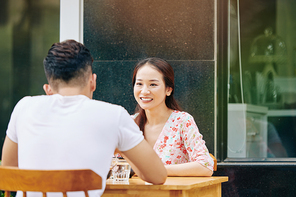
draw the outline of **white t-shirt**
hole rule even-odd
[[[10,139],[18,144],[18,156],[19,168],[28,169],[91,169],[102,177],[103,181],[103,190],[89,192],[90,197],[102,195],[105,187],[106,179],[111,161],[115,148],[117,148],[121,151],[126,151],[138,145],[144,138],[138,127],[125,109],[119,106],[100,101],[92,100],[87,97],[82,95],[72,96],[63,96],[57,94],[49,96],[44,96],[25,97],[21,99],[15,107],[10,120],[7,131],[7,135]],[[72,196],[84,196],[83,192],[77,194],[77,192]],[[57,195],[62,197],[62,194]]]

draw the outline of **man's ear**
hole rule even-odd
[[[94,72],[91,77],[91,85],[90,83],[91,87],[91,91],[94,92],[96,89],[96,82],[97,76]]]
[[[44,92],[45,90],[46,95],[53,95],[53,92],[50,85],[48,84],[44,84],[43,86]]]

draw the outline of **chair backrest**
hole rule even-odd
[[[102,178],[97,174],[93,171],[89,169],[69,170],[29,170],[21,169],[13,167],[0,166],[0,190],[5,191],[5,197],[10,197],[10,191],[23,191],[23,196],[26,197],[26,192],[31,191],[42,192],[44,197],[46,197],[46,192],[62,192],[64,197],[67,196],[66,192],[73,191],[84,191],[86,197],[88,197],[88,190],[102,189]]]
[[[214,161],[214,171],[217,171],[217,158],[216,160],[215,156],[213,156],[210,152],[210,155]]]

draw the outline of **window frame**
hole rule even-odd
[[[83,22],[84,0],[60,0],[60,41],[63,41],[69,39],[73,39],[79,42],[83,43]]]

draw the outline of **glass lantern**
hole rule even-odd
[[[279,88],[274,85],[274,79],[278,74],[276,71],[277,66],[284,64],[287,60],[286,47],[285,42],[278,36],[273,33],[272,28],[267,28],[264,30],[264,34],[257,36],[254,40],[251,45],[250,52],[250,63],[260,63],[265,65],[262,72],[256,72],[257,98],[257,104],[270,104],[277,105],[280,99],[279,92]]]

